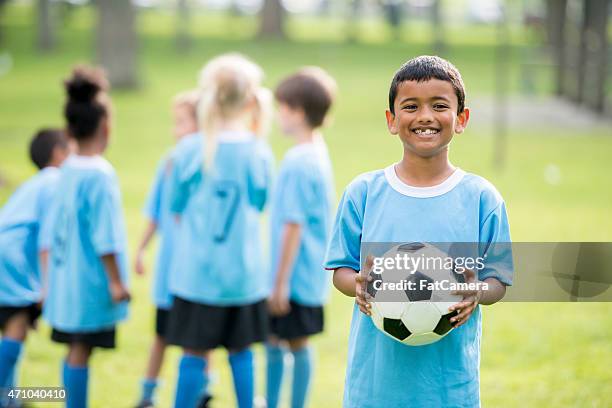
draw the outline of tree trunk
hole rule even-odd
[[[349,0],[348,8],[348,12],[346,24],[347,29],[346,34],[348,42],[354,42],[357,40],[359,28],[358,25],[360,17],[361,10],[363,2],[362,0]]]
[[[432,6],[432,22],[434,43],[433,45],[435,53],[439,55],[444,54],[446,46],[444,40],[444,31],[442,14],[441,5],[441,0],[434,0]]]
[[[189,27],[189,7],[188,0],[177,0],[177,14],[176,41],[176,46],[179,51],[185,51],[189,49],[192,44]]]
[[[0,0],[0,47],[1,49],[4,45],[4,26],[3,22],[4,22],[3,16],[4,6],[7,2],[9,0]]]
[[[280,0],[265,0],[261,12],[261,24],[259,32],[259,36],[270,37],[284,38],[285,34],[283,26],[285,13]]]
[[[42,51],[50,51],[55,47],[56,39],[55,39],[53,15],[52,5],[50,0],[37,0],[37,48]]]
[[[583,59],[580,81],[579,92],[579,100],[584,103],[590,108],[600,113],[604,111],[605,105],[606,76],[607,71],[608,53],[607,20],[608,22],[608,0],[586,0],[584,6],[584,18],[581,41],[581,55]]]
[[[568,1],[566,13],[566,21],[564,39],[564,61],[565,63],[562,88],[563,93],[569,100],[577,101],[579,92],[579,74],[581,62],[580,51],[580,29],[582,17],[582,9],[580,3],[573,1]]]
[[[566,64],[565,49],[565,28],[567,0],[546,0],[547,16],[547,35],[549,44],[552,50],[554,60],[556,68],[555,77],[555,91],[558,96],[564,95],[564,83],[563,79],[565,75]]]
[[[507,87],[511,54],[511,49],[509,43],[509,33],[507,21],[506,10],[503,10],[500,20],[497,23],[497,45],[495,55],[495,96],[494,127],[495,136],[494,143],[494,167],[500,170],[504,168],[507,161],[508,117],[508,102],[507,97],[508,91]]]
[[[106,70],[112,86],[116,88],[131,88],[137,86],[137,40],[135,28],[135,10],[131,2],[126,0],[97,0],[98,10],[97,42],[98,60]]]
[[[382,5],[384,9],[387,22],[390,26],[396,40],[401,38],[401,28],[403,7],[403,2],[400,0],[385,0]]]

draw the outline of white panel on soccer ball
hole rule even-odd
[[[435,333],[431,332],[432,333],[426,333],[414,335],[411,336],[407,339],[402,342],[408,345],[415,346],[425,345],[433,343],[443,338]]]
[[[384,332],[383,323],[383,319],[384,317],[381,312],[378,306],[380,304],[375,302],[371,302],[372,310],[371,308],[372,313],[371,317],[373,322],[378,329]]]
[[[412,334],[428,333],[433,331],[440,320],[441,314],[431,302],[413,302],[408,305],[405,312],[401,318],[404,324]]]
[[[406,307],[407,303],[403,302],[375,302],[381,315],[386,318],[395,319],[400,319]]]
[[[449,308],[457,303],[462,299],[460,297],[457,302],[432,302],[433,306],[434,305],[441,315],[445,315],[449,313],[450,313]]]

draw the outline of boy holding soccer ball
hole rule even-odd
[[[489,285],[487,290],[458,292],[464,299],[449,309],[459,313],[451,320],[456,329],[436,343],[417,347],[406,346],[389,338],[376,329],[370,318],[370,306],[364,290],[365,280],[358,272],[361,268],[360,250],[362,242],[463,242],[478,243],[486,255],[492,244],[510,242],[509,227],[504,201],[493,185],[482,178],[455,167],[448,159],[449,146],[454,134],[461,134],[467,126],[470,112],[464,105],[465,92],[460,73],[451,63],[439,57],[420,56],[405,63],[394,75],[389,94],[389,110],[385,113],[390,134],[398,135],[403,146],[403,159],[383,169],[363,174],[349,184],[341,200],[327,253],[325,267],[334,271],[333,283],[342,293],[356,298],[351,327],[343,407],[476,407],[480,405],[479,376],[481,317],[479,304],[490,305],[502,299],[507,285],[512,284],[511,252],[495,253],[494,260],[478,271],[465,271],[466,281],[484,281]],[[371,268],[371,262],[364,262],[366,269]]]
[[[329,291],[329,283],[326,271],[322,267],[326,244],[331,225],[334,196],[333,177],[331,165],[325,142],[318,130],[323,124],[335,94],[335,81],[320,68],[310,67],[301,70],[283,80],[276,89],[275,96],[279,104],[278,117],[283,133],[292,138],[295,144],[285,155],[280,168],[274,193],[272,197],[270,215],[272,283],[273,289],[268,302],[271,315],[270,326],[271,336],[267,345],[267,407],[274,408],[278,406],[284,371],[285,345],[290,349],[294,361],[291,406],[295,408],[305,407],[313,370],[312,351],[308,342],[309,337],[323,331],[323,307]]]

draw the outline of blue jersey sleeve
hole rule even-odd
[[[283,195],[281,205],[281,213],[282,221],[286,223],[294,223],[302,225],[306,223],[308,219],[309,209],[311,209],[316,205],[315,198],[315,187],[307,172],[299,168],[292,168],[285,177],[285,186],[277,186],[277,188],[282,188]]]
[[[249,168],[248,187],[248,195],[250,204],[261,212],[263,210],[267,202],[273,177],[273,170],[274,162],[272,153],[268,145],[262,141],[256,144],[255,153],[252,158]]]
[[[55,217],[54,212],[52,207],[54,190],[55,183],[50,183],[52,184],[43,186],[38,197],[38,208],[37,208],[39,224],[38,237],[37,243],[39,252],[50,249],[51,238],[50,240],[52,224]]]
[[[158,223],[161,215],[162,195],[162,187],[166,173],[170,171],[171,160],[165,159],[164,158],[158,167],[153,184],[149,193],[144,210],[146,216],[153,222]]]
[[[345,191],[340,201],[327,249],[324,265],[326,269],[336,269],[342,267],[348,267],[356,271],[360,270],[360,253],[363,219],[363,209],[361,204],[365,202],[365,192],[356,187],[354,182]]]
[[[89,214],[90,232],[95,252],[99,256],[121,252],[125,245],[125,240],[122,227],[120,223],[122,219],[121,210],[120,194],[115,180],[108,176],[95,179],[89,194]]]
[[[191,194],[197,185],[198,180],[202,174],[202,165],[201,161],[196,165],[193,161],[181,160],[177,157],[175,157],[167,180],[169,192],[170,211],[177,214],[181,214],[185,209]]]
[[[484,257],[484,268],[479,271],[479,279],[483,280],[487,278],[495,278],[505,285],[511,285],[513,278],[513,262],[508,218],[504,202],[502,200],[484,219],[480,228],[480,256]]]

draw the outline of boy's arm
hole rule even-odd
[[[360,311],[369,316],[371,315],[371,305],[368,301],[372,298],[366,291],[366,286],[367,282],[372,280],[369,274],[373,264],[373,260],[371,256],[366,259],[365,269],[364,274],[351,268],[345,267],[338,268],[334,270],[333,279],[334,286],[341,292],[347,296],[354,297]]]
[[[301,225],[297,223],[285,223],[283,230],[283,234],[281,244],[280,255],[275,284],[275,287],[269,301],[271,312],[275,315],[283,315],[288,313],[290,309],[289,302],[289,291],[288,284],[291,273],[299,248],[301,237]]]
[[[116,254],[109,254],[101,256],[101,257],[105,270],[109,278],[109,285],[112,299],[115,304],[125,300],[130,300],[130,295],[128,289],[123,284],[120,278],[119,267]]]
[[[144,264],[144,253],[146,248],[155,234],[157,227],[157,223],[152,220],[150,220],[144,233],[140,244],[138,248],[135,260],[135,267],[136,273],[140,275],[144,275],[145,271]]]
[[[40,304],[44,303],[47,293],[47,276],[49,257],[49,250],[44,250],[39,251],[40,278],[41,284],[41,289]]]

